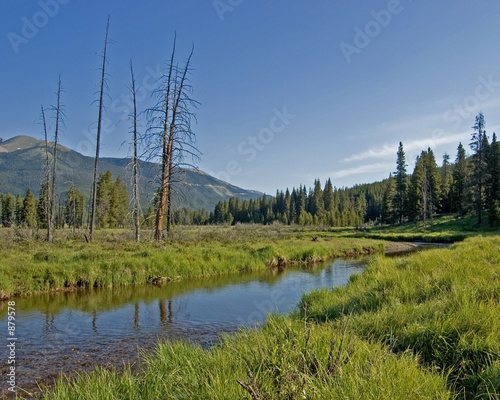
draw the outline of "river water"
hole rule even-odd
[[[16,353],[16,381],[18,393],[26,395],[24,391],[37,392],[37,385],[51,385],[61,373],[72,375],[76,372],[90,371],[98,365],[119,367],[137,361],[139,349],[151,349],[160,340],[189,340],[205,346],[218,340],[218,335],[225,332],[235,332],[241,327],[259,324],[265,320],[267,312],[287,313],[298,304],[303,293],[320,288],[331,288],[347,284],[351,275],[363,271],[367,258],[356,260],[338,260],[313,267],[291,268],[283,272],[269,271],[172,282],[163,286],[145,285],[46,294],[15,299],[17,348]],[[4,361],[8,358],[7,340],[7,302],[0,302],[0,326],[5,328],[4,343],[2,353]],[[2,361],[0,368],[4,382],[7,372],[7,364]],[[7,396],[6,385],[2,384],[2,396]]]

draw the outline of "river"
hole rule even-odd
[[[363,272],[368,258],[355,260],[340,259],[320,265],[288,269],[284,272],[268,271],[223,276],[204,279],[189,279],[160,286],[142,285],[44,294],[15,299],[16,317],[16,381],[18,393],[37,392],[37,385],[51,385],[62,373],[71,375],[94,369],[96,365],[120,367],[138,360],[139,349],[151,350],[159,340],[188,340],[206,346],[217,341],[220,334],[234,332],[245,326],[253,326],[264,322],[268,312],[285,313],[296,307],[303,293],[320,288],[330,288],[347,285],[350,275]],[[7,327],[7,302],[0,302],[0,326]],[[2,363],[1,370],[2,376],[7,373],[7,363]],[[2,385],[2,396],[6,396],[6,386]],[[7,358],[7,346],[2,353]]]

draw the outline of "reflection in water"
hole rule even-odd
[[[139,323],[139,303],[136,302],[134,306],[134,326],[137,330],[138,329],[140,328]]]
[[[17,321],[16,330],[21,346],[18,353],[18,362],[22,369],[18,383],[19,388],[34,389],[37,382],[50,383],[63,372],[92,370],[97,365],[109,365],[122,366],[124,362],[132,362],[137,358],[138,348],[152,348],[158,340],[171,339],[191,340],[206,345],[216,341],[220,332],[235,332],[239,327],[259,323],[265,320],[267,312],[287,312],[296,306],[303,293],[318,288],[328,288],[347,284],[350,274],[362,271],[364,262],[338,260],[325,266],[291,269],[281,273],[271,272],[249,273],[205,279],[191,279],[179,282],[172,282],[164,286],[140,285],[102,289],[81,290],[62,293],[52,293],[16,299]],[[0,318],[4,327],[7,309],[0,301]],[[4,373],[5,366],[0,366],[0,373]]]

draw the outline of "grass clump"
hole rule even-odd
[[[402,259],[376,258],[362,275],[352,279],[348,286],[331,291],[317,291],[304,296],[301,307],[307,310],[309,317],[319,322],[341,318],[344,309],[354,309],[351,325],[354,333],[367,340],[383,341],[398,353],[410,349],[432,370],[445,371],[448,376],[448,384],[459,393],[464,393],[469,398],[499,398],[500,389],[500,237],[484,237],[471,238],[449,249],[440,249],[423,252]]]
[[[184,343],[161,343],[154,353],[145,357],[138,371],[133,374],[128,367],[121,373],[99,369],[74,381],[61,381],[53,391],[45,392],[43,398],[47,400],[80,399],[236,399],[244,398],[265,399],[329,399],[333,398],[352,399],[450,399],[451,395],[442,376],[420,370],[416,356],[408,352],[397,355],[390,353],[389,349],[380,343],[368,343],[347,332],[325,325],[312,324],[286,317],[273,316],[259,331],[247,330],[230,337],[224,337],[221,343],[206,350],[198,346]]]

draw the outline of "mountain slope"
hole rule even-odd
[[[45,163],[44,142],[28,136],[18,136],[8,140],[0,140],[0,193],[9,192],[24,195],[28,187],[37,195],[45,175],[44,167]],[[217,179],[201,171],[190,169],[178,169],[176,174],[177,180],[183,182],[174,184],[174,202],[177,207],[187,207],[195,209],[204,208],[211,211],[217,202],[232,197],[247,199],[259,197],[262,193],[240,188]],[[65,194],[73,183],[89,200],[93,177],[94,159],[83,155],[63,146],[58,146],[58,157],[56,183],[59,198],[64,199]],[[147,208],[151,202],[160,182],[156,178],[160,171],[159,166],[156,164],[140,161],[140,190],[142,207]],[[131,159],[107,158],[99,158],[99,172],[111,171],[115,179],[119,175],[129,187],[132,177]]]

